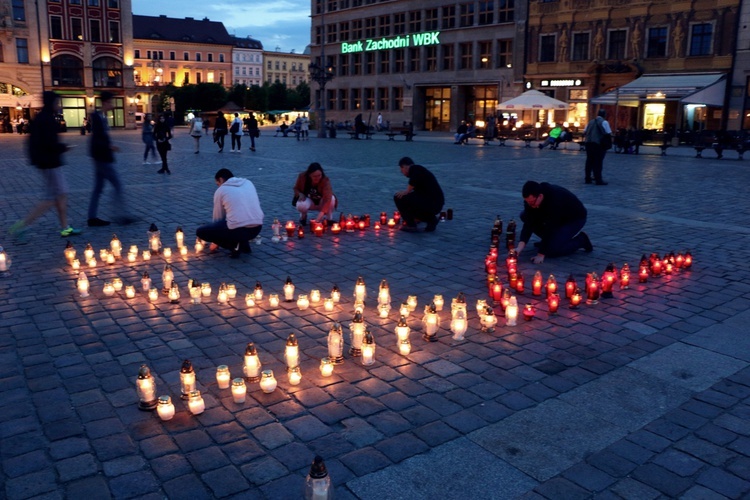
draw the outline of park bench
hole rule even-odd
[[[360,139],[359,135],[364,135],[366,140],[367,139],[371,139],[374,132],[369,131],[360,133],[358,133],[354,131],[349,131],[348,133],[351,139]]]
[[[405,142],[412,142],[412,138],[418,134],[413,132],[410,128],[402,127],[393,127],[388,130],[385,135],[388,136],[388,140],[395,141],[395,137],[402,135],[405,137]]]

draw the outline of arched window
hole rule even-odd
[[[61,55],[55,57],[51,60],[52,82],[53,86],[62,86],[83,87],[83,63],[81,59],[71,55]]]
[[[93,71],[94,87],[122,87],[123,83],[122,74],[122,63],[116,59],[109,57],[102,57],[93,61]]]

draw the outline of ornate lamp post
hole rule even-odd
[[[316,106],[319,111],[319,122],[318,138],[327,138],[326,121],[326,107],[325,86],[333,77],[333,67],[326,67],[325,46],[326,38],[325,21],[325,2],[321,0],[321,28],[320,32],[321,38],[321,45],[320,64],[314,62],[309,65],[310,78],[318,84],[319,88],[319,93]]]

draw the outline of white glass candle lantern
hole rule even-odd
[[[89,268],[96,268],[97,266],[97,262],[95,258],[93,258],[89,260],[88,259],[87,264]]]
[[[142,253],[142,258],[144,262],[150,261],[151,259],[151,252],[148,250],[144,250]]]
[[[64,250],[65,257],[70,264],[76,258],[76,250],[70,241],[68,241]],[[2,266],[2,256],[0,256],[0,266]],[[5,269],[0,268],[0,272]],[[0,252],[3,253],[5,252]]]
[[[343,331],[342,326],[338,323],[334,323],[329,332],[327,340],[328,352],[329,357],[332,363],[337,364],[342,364],[344,360],[343,354],[344,344]]]
[[[105,248],[101,248],[103,249],[100,249],[99,260],[100,260],[104,263],[108,262],[107,261],[107,258],[109,254],[109,250]]]
[[[112,279],[112,283],[114,290],[117,292],[121,291],[123,287],[123,283],[121,278],[117,277]]]
[[[256,301],[254,295],[251,293],[247,293],[245,299],[245,301],[246,307],[251,308],[256,306]]]
[[[103,286],[103,294],[107,297],[111,297],[115,294],[115,290],[114,286],[111,281],[106,281]]]
[[[389,286],[386,280],[382,280],[379,288],[378,299],[378,304],[383,305],[389,305],[391,300]]]
[[[133,244],[134,245],[130,245],[128,252],[129,253],[133,253],[137,255],[139,252],[137,245]]]
[[[170,420],[174,417],[175,413],[175,408],[169,395],[159,396],[158,401],[157,412],[159,417],[162,421],[166,421]]]
[[[167,248],[164,248],[162,253],[164,258],[168,260],[170,260],[172,256],[172,251],[170,247],[165,247]]]
[[[190,392],[196,390],[196,376],[190,360],[184,360],[180,372],[181,398],[185,400],[188,399]]]
[[[202,297],[209,298],[212,292],[212,291],[210,283],[202,283],[201,286],[201,293]]]
[[[462,310],[466,316],[467,314],[467,306],[465,297],[462,291],[452,300],[451,307],[451,317],[455,316],[458,310]]]
[[[509,301],[505,311],[506,323],[507,326],[515,326],[517,323],[518,313],[519,311],[516,297],[512,296]]]
[[[154,288],[152,288],[148,290],[148,298],[150,302],[155,302],[157,301],[159,297],[159,293],[158,289]]]
[[[106,264],[108,265],[112,265],[114,264],[116,259],[114,254],[110,252],[108,252],[106,258]]]
[[[163,271],[162,275],[163,289],[166,291],[170,289],[172,285],[174,278],[174,274],[170,265],[166,264]]]
[[[294,298],[294,293],[295,287],[290,277],[287,277],[286,281],[283,287],[283,290],[286,302],[292,302]]]
[[[204,249],[204,243],[200,238],[196,238],[196,243],[195,241],[194,249],[196,254],[200,254]]]
[[[112,254],[117,258],[121,258],[122,246],[121,242],[115,234],[113,234],[113,236],[110,242],[110,247]]]
[[[135,263],[137,260],[137,253],[135,253],[129,252],[127,255],[127,259],[128,263]]]
[[[396,336],[399,342],[406,339],[407,340],[409,339],[410,329],[407,324],[406,317],[402,315],[399,320],[395,329]]]
[[[268,394],[273,393],[277,386],[277,382],[275,378],[272,370],[262,370],[262,377],[260,381],[260,387],[263,392]]]
[[[354,304],[353,309],[354,313],[357,313],[364,314],[365,305],[364,301],[360,300],[356,300]]]
[[[332,298],[326,298],[324,301],[324,309],[326,312],[330,312],[334,311],[334,302]]]
[[[151,289],[152,281],[147,271],[144,271],[144,272],[141,279],[142,291],[147,292]]]
[[[237,291],[236,285],[230,283],[226,285],[226,289],[227,297],[230,300],[236,299]]]
[[[91,244],[87,242],[87,244],[84,251],[84,260],[87,262],[93,258],[94,258],[95,254],[95,252]]]
[[[219,288],[217,294],[217,299],[218,303],[222,304],[226,304],[228,300],[228,298],[225,284],[223,283],[222,283]]]
[[[300,384],[302,376],[301,374],[301,370],[299,366],[296,366],[288,370],[288,378],[290,385],[295,386]]]
[[[135,287],[131,285],[127,285],[125,288],[125,294],[126,298],[130,299],[135,298],[136,293],[135,291]]]
[[[80,272],[77,279],[77,289],[81,297],[85,298],[89,296],[89,282],[85,273],[84,272]]]
[[[229,369],[227,365],[220,365],[217,367],[216,378],[219,389],[226,389],[230,387],[231,377]]]
[[[320,302],[321,298],[321,294],[320,290],[314,289],[310,291],[310,300],[311,304],[317,304]]]
[[[371,366],[374,362],[374,358],[376,347],[375,343],[374,338],[370,331],[366,329],[362,342],[362,364],[366,366]]]
[[[175,233],[175,238],[177,247],[180,248],[184,246],[184,233],[181,227],[178,226]]]
[[[159,253],[160,249],[161,249],[160,232],[155,224],[152,223],[147,233],[149,244],[149,248],[152,253]]]
[[[364,336],[366,327],[361,313],[355,313],[352,321],[350,324],[350,336],[351,346],[349,352],[351,356],[356,357],[361,356],[362,343]]]
[[[435,308],[434,304],[430,304],[426,309],[423,319],[423,324],[424,330],[423,339],[432,342],[437,341],[437,334],[439,327],[440,319]]]
[[[399,310],[399,314],[401,317],[408,318],[410,311],[408,304],[404,302],[400,305]]]
[[[316,455],[305,481],[305,491],[304,496],[305,500],[331,500],[332,496],[332,484],[324,463],[322,457]]]
[[[450,327],[453,334],[453,340],[462,341],[466,338],[464,336],[467,330],[468,326],[468,322],[465,314],[463,310],[459,310],[456,314],[451,321]]]
[[[139,410],[150,411],[155,410],[157,406],[156,387],[155,382],[151,374],[149,369],[146,365],[142,365],[139,370],[138,376],[136,382],[136,389],[139,400]]]
[[[272,293],[273,294],[269,294],[269,299],[268,297],[269,302],[269,306],[272,308],[278,308],[280,303],[280,299],[278,294]]]
[[[188,256],[188,248],[185,246],[180,246],[179,249],[180,256],[184,259]]]
[[[320,368],[320,372],[322,377],[328,377],[332,375],[334,370],[334,365],[329,357],[325,357],[321,359]]]
[[[497,318],[492,307],[486,306],[484,311],[480,318],[481,323],[483,332],[488,333],[494,332],[494,328],[497,323]]]
[[[411,347],[410,340],[407,338],[403,339],[398,342],[399,353],[404,356],[405,356],[409,355],[411,351]]]
[[[174,304],[179,303],[180,296],[180,292],[178,287],[176,283],[173,282],[171,288],[169,289],[168,296],[170,302]]]
[[[305,294],[300,294],[298,297],[297,301],[297,305],[300,310],[305,310],[309,307],[310,303],[308,296]]]
[[[234,403],[244,403],[246,399],[247,387],[243,378],[235,378],[232,382],[231,386],[231,390]]]
[[[379,304],[378,309],[379,317],[382,319],[386,319],[388,316],[390,309],[390,305],[388,304]]]
[[[416,308],[418,304],[417,297],[415,296],[408,296],[407,299],[407,306],[410,312],[413,312]]]
[[[198,415],[204,412],[205,408],[205,404],[204,400],[201,395],[200,391],[194,390],[189,393],[188,406],[190,413],[194,415]]]
[[[191,303],[194,304],[200,304],[202,299],[201,288],[195,284],[193,286],[189,287],[189,292],[191,299]]]
[[[262,286],[260,282],[256,282],[256,284],[253,292],[256,302],[260,302],[263,298],[264,293],[263,290]]]
[[[7,271],[8,266],[9,262],[4,252],[0,252],[0,271]],[[80,270],[81,263],[79,259],[73,259],[71,262],[71,266],[74,271]]]
[[[357,279],[354,290],[354,296],[355,302],[360,301],[364,302],[366,295],[366,286],[364,280],[360,275]]]
[[[290,369],[299,365],[299,348],[297,340],[294,334],[292,332],[288,337],[286,342],[284,358],[288,369]]]
[[[438,294],[436,294],[433,299],[433,303],[435,306],[437,311],[439,312],[443,310],[444,304],[444,299],[442,295]]]
[[[333,285],[331,292],[331,297],[334,303],[338,303],[340,302],[341,294],[339,287],[337,285]]]
[[[477,315],[481,317],[482,314],[484,314],[485,309],[488,305],[486,299],[478,299],[476,305],[476,307]]]
[[[243,372],[248,382],[253,383],[260,381],[261,377],[261,363],[254,343],[251,342],[247,344],[244,357]]]

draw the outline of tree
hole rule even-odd
[[[193,84],[180,87],[176,87],[170,84],[164,90],[165,98],[174,97],[175,101],[175,117],[178,122],[182,120],[188,110],[214,111],[218,109],[226,103],[228,94],[226,90],[222,85],[213,83],[202,83],[197,85]]]
[[[228,100],[235,103],[239,106],[244,106],[247,99],[247,95],[248,91],[246,86],[241,84],[235,84],[229,92],[228,96]]]
[[[245,108],[264,112],[269,110],[268,86],[264,85],[263,87],[256,85],[252,85],[246,93]]]
[[[287,90],[287,109],[301,109],[307,107],[310,103],[310,87],[304,82],[302,82],[294,89]]]
[[[268,104],[271,109],[282,110],[288,109],[287,102],[287,90],[285,85],[277,81],[268,87]]]

